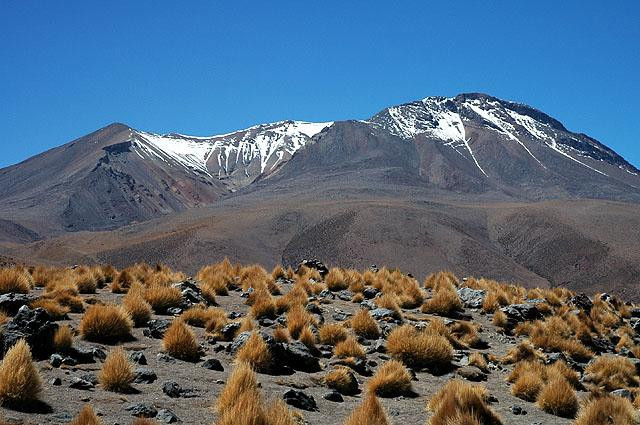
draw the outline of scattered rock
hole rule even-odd
[[[2,350],[2,356],[4,356],[5,352],[21,339],[25,339],[28,344],[30,345],[33,357],[37,359],[46,359],[53,351],[53,339],[58,325],[51,321],[51,318],[47,311],[41,308],[32,309],[25,305],[22,305],[16,314],[4,327],[1,334]]]
[[[178,421],[179,421],[179,419],[175,413],[168,409],[160,409],[157,413],[155,419],[163,423],[174,423]]]
[[[153,370],[146,368],[137,368],[134,373],[134,383],[141,383],[150,384],[154,382],[157,378],[156,374]]]
[[[146,357],[142,351],[132,351],[130,355],[130,360],[140,365],[147,365],[147,361]]]
[[[320,370],[320,366],[318,360],[307,346],[299,341],[293,341],[284,346],[285,357],[286,359],[286,364],[296,370],[311,372]]]
[[[222,327],[221,331],[220,332],[224,338],[224,339],[228,341],[233,339],[234,336],[237,332],[241,325],[239,322],[231,322]]]
[[[377,309],[373,309],[370,313],[372,317],[376,320],[390,319],[394,318],[395,314],[393,311],[385,308],[375,308]]]
[[[335,309],[334,313],[332,314],[332,318],[336,321],[344,321],[348,319],[351,315],[351,313],[346,312],[339,309]]]
[[[169,315],[177,316],[181,314],[183,311],[183,309],[179,307],[171,307],[166,310],[166,313]]]
[[[310,411],[317,411],[317,406],[315,400],[313,397],[299,390],[289,389],[283,394],[283,398],[286,403],[292,406],[303,410]]]
[[[472,366],[464,366],[458,369],[457,369],[456,373],[461,377],[469,381],[475,382],[486,381],[488,376],[476,367]]]
[[[147,403],[137,403],[128,406],[125,410],[130,411],[132,416],[148,418],[154,418],[158,413],[158,412],[154,405]]]
[[[587,295],[583,293],[581,293],[568,299],[568,303],[576,307],[577,308],[581,309],[588,315],[593,307],[593,303]]]
[[[94,388],[94,384],[86,380],[76,377],[75,377],[71,379],[71,382],[69,386],[71,388],[84,390],[88,390]]]
[[[49,384],[55,386],[60,386],[62,383],[61,379],[58,377],[54,377],[48,381]]]
[[[107,355],[105,351],[102,349],[97,347],[92,349],[92,353],[93,357],[103,361],[104,360],[106,359]]]
[[[158,353],[156,357],[157,357],[157,360],[168,363],[175,363],[176,361],[174,358],[164,353]]]
[[[183,391],[182,387],[177,383],[174,381],[164,382],[163,387],[163,393],[172,398],[179,398],[181,395]]]
[[[202,367],[209,370],[218,371],[222,372],[224,369],[221,363],[218,359],[212,358],[208,359],[207,359],[203,362]]]
[[[8,293],[0,295],[0,311],[2,311],[8,315],[12,315],[16,314],[21,307],[29,304],[38,298],[37,296],[30,294]]]
[[[297,274],[303,266],[308,268],[317,270],[323,278],[329,271],[327,267],[320,261],[316,259],[303,259],[298,265],[296,269]]]
[[[484,302],[486,295],[486,290],[480,290],[464,287],[457,289],[457,293],[464,306],[468,308],[481,308]]]
[[[512,405],[510,408],[511,412],[515,415],[525,415],[527,414],[526,410],[522,409],[521,407],[516,405]]]
[[[610,392],[611,395],[616,396],[617,396],[629,399],[631,401],[633,401],[633,395],[630,390],[629,390],[625,388],[623,389],[618,389]]]
[[[51,415],[51,419],[56,422],[61,423],[70,423],[73,419],[73,415],[68,412],[59,412]]]
[[[170,325],[172,321],[165,319],[152,319],[147,323],[147,328],[143,330],[143,334],[148,337],[158,339],[162,339],[166,331]]]
[[[351,301],[352,297],[353,299],[354,294],[352,291],[346,290],[342,290],[337,293],[337,297],[342,300],[345,301]]]
[[[63,357],[59,354],[55,353],[56,354],[52,354],[49,359],[49,362],[52,367],[57,368],[62,364]]]
[[[338,402],[343,402],[344,400],[342,396],[339,392],[335,391],[330,391],[330,392],[324,395],[323,398],[329,401]]]
[[[366,287],[362,292],[365,299],[371,299],[376,297],[379,292],[379,290],[373,287]]]

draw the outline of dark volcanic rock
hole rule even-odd
[[[290,405],[303,410],[312,411],[317,411],[317,406],[315,400],[312,396],[308,395],[302,391],[290,389],[283,394],[283,398],[286,403]]]
[[[0,310],[9,315],[14,315],[22,306],[27,305],[31,302],[37,299],[37,296],[30,294],[9,293],[0,295]]]
[[[154,382],[157,378],[156,374],[153,370],[146,368],[137,368],[134,373],[134,383],[141,383],[150,384]]]
[[[569,304],[577,308],[581,309],[587,314],[589,314],[593,306],[593,303],[587,295],[583,293],[581,293],[572,297],[568,300]]]
[[[130,411],[132,416],[148,418],[154,418],[158,413],[158,411],[154,405],[149,403],[138,403],[130,405],[125,410]]]
[[[163,393],[172,398],[176,398],[180,397],[183,391],[182,387],[177,383],[174,381],[164,382],[163,387]]]
[[[316,259],[307,260],[309,259],[303,259],[299,264],[296,270],[297,274],[300,270],[302,266],[312,269],[316,269],[320,274],[323,278],[329,272],[328,268],[320,261]]]
[[[464,307],[471,308],[481,308],[483,303],[486,296],[486,291],[464,287],[457,289],[457,293],[460,299],[463,303]]]
[[[296,370],[311,372],[320,370],[320,366],[318,360],[307,346],[299,341],[293,341],[284,346],[284,350],[286,358],[287,365]]]
[[[154,319],[149,321],[147,325],[147,329],[142,330],[145,336],[157,339],[162,339],[166,331],[170,325],[172,321],[165,319]]]
[[[218,359],[212,358],[208,359],[207,359],[203,362],[202,367],[209,370],[218,371],[224,371],[224,369],[221,363]]]
[[[6,351],[21,339],[25,339],[29,343],[34,358],[39,359],[46,359],[53,351],[53,337],[59,325],[53,323],[47,311],[41,308],[31,309],[27,306],[22,306],[10,322],[5,325],[1,335],[2,345],[2,357]]]

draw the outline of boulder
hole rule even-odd
[[[153,418],[159,413],[153,404],[142,402],[144,403],[139,403],[133,404],[128,406],[125,410],[131,412],[131,415],[136,417]]]
[[[224,369],[221,363],[218,359],[212,358],[208,359],[206,359],[202,365],[202,367],[209,370],[218,371],[224,371]]]
[[[166,331],[171,324],[171,320],[163,319],[152,319],[147,323],[147,328],[143,330],[143,334],[148,337],[156,339],[162,339]]]
[[[568,299],[568,303],[576,308],[581,309],[587,314],[589,314],[593,306],[593,303],[587,295],[583,293],[578,294]]]
[[[146,368],[137,368],[134,373],[134,383],[141,383],[150,384],[154,382],[157,378],[156,374],[153,370]]]
[[[45,359],[54,351],[53,343],[54,335],[58,327],[58,325],[51,321],[51,318],[47,311],[41,308],[32,309],[25,305],[19,308],[16,314],[4,327],[0,336],[1,340],[2,356],[16,343],[21,339],[25,339],[30,346],[33,357],[40,360]]]
[[[0,295],[0,311],[2,311],[8,315],[14,315],[23,306],[28,305],[39,297],[31,294],[8,293]]]
[[[312,396],[298,390],[291,389],[286,391],[283,395],[283,400],[288,404],[292,406],[303,410],[310,411],[317,411],[317,406],[315,400]]]
[[[481,308],[484,302],[486,295],[486,290],[478,290],[466,287],[457,289],[457,293],[464,306],[468,308]]]
[[[299,273],[300,269],[304,266],[308,268],[317,270],[322,277],[328,274],[329,270],[322,262],[316,259],[303,259],[298,265],[296,269],[296,273]]]
[[[157,413],[155,419],[160,422],[165,423],[174,423],[179,421],[179,419],[175,413],[168,409],[160,409]]]
[[[320,370],[319,362],[309,348],[300,341],[292,341],[292,342],[284,345],[284,352],[287,365],[296,370],[311,372],[314,372]],[[275,359],[279,358],[274,356]]]

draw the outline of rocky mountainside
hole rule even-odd
[[[375,261],[421,274],[446,267],[458,273],[522,282],[526,285],[564,285],[573,289],[594,291],[603,288],[636,299],[635,287],[640,281],[640,172],[612,150],[588,136],[568,131],[561,123],[536,109],[480,94],[464,94],[451,98],[433,97],[386,109],[368,119],[322,123],[284,121],[217,136],[156,135],[116,124],[0,171],[0,252],[19,261],[61,263],[111,262],[120,266],[137,260],[169,262],[172,266],[195,273],[195,265],[226,256],[236,261],[293,264],[305,258],[316,257],[336,265],[363,268]]]

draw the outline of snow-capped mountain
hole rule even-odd
[[[159,135],[135,130],[131,130],[132,150],[142,158],[162,161],[189,169],[196,173],[203,174],[211,178],[231,178],[235,186],[241,187],[249,183],[257,177],[271,173],[280,164],[290,159],[292,155],[310,141],[312,137],[334,122],[315,123],[296,121],[283,121],[274,123],[258,125],[231,133],[206,137],[189,136],[178,134]]]
[[[0,171],[0,218],[15,224],[12,228],[44,234],[57,231],[109,229],[213,203],[242,189],[254,192],[286,182],[287,191],[298,186],[317,189],[330,185],[376,193],[384,189],[393,193],[408,187],[441,193],[477,195],[523,200],[566,198],[597,198],[640,201],[638,170],[609,148],[586,135],[569,131],[560,122],[533,108],[481,94],[463,94],[451,98],[433,97],[385,109],[367,120],[312,123],[299,121],[284,121],[258,125],[242,130],[213,136],[161,135],[134,129],[122,124],[113,124],[86,136]]]

